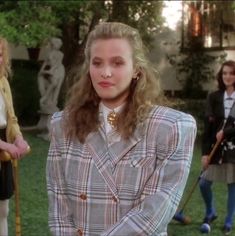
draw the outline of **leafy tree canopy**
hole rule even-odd
[[[145,1],[141,0],[137,1],[99,0],[95,1],[76,0],[78,1],[4,1],[0,3],[0,34],[6,37],[14,43],[24,44],[28,47],[34,47],[39,46],[47,39],[53,36],[63,36],[64,31],[72,30],[69,36],[72,40],[71,42],[73,45],[74,40],[79,44],[83,44],[87,35],[94,25],[100,21],[120,21],[131,25],[139,29],[144,39],[149,43],[153,36],[153,32],[158,29],[162,22],[161,12],[163,3],[160,1]]]
[[[41,2],[33,1],[26,1],[8,2],[8,1],[0,4],[0,34],[5,37],[10,41],[17,44],[21,44],[27,47],[36,47],[40,46],[44,41],[52,36],[57,36],[61,35],[61,31],[58,27],[59,20],[54,13],[51,8],[45,5],[45,7]]]
[[[64,59],[63,63],[66,67],[68,78],[72,77],[77,73],[78,67],[83,61],[83,51],[86,40],[89,33],[98,22],[105,21],[116,21],[123,22],[139,29],[146,46],[150,48],[156,32],[161,28],[163,21],[161,14],[163,6],[163,1],[141,0],[92,0],[60,1],[46,0],[36,1],[29,0],[27,1],[2,1],[0,4],[0,35],[4,36],[12,43],[24,45],[27,47],[39,47],[46,43],[48,39],[55,36],[62,38],[63,44]],[[69,79],[67,81],[69,87],[73,82],[73,80]]]

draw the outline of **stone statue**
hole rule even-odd
[[[48,56],[43,63],[38,75],[38,85],[41,97],[40,100],[40,106],[41,112],[45,112],[45,113],[49,112],[49,114],[53,113],[58,110],[57,104],[58,100],[58,98],[61,86],[65,76],[65,71],[64,67],[62,63],[63,58],[63,54],[60,50],[62,43],[61,39],[57,38],[52,38],[50,41],[50,46],[51,50],[48,55]]]
[[[39,136],[47,140],[48,140],[49,120],[50,122],[51,115],[55,112],[59,110],[57,106],[60,89],[65,76],[65,69],[62,63],[63,58],[63,54],[60,50],[62,44],[62,40],[58,38],[52,38],[49,43],[50,49],[48,56],[43,63],[38,74],[38,86],[41,97],[40,98],[40,119],[37,125],[37,129],[44,131]]]

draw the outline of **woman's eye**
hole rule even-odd
[[[93,61],[92,64],[92,65],[97,66],[101,65],[101,62],[97,61]]]
[[[115,61],[114,64],[116,66],[120,66],[124,64],[122,61]]]

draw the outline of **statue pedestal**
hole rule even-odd
[[[37,130],[41,131],[40,132],[37,136],[44,139],[45,140],[49,140],[49,134],[50,124],[50,120],[54,112],[58,111],[60,110],[56,107],[47,107],[47,109],[43,109],[39,111],[40,115],[40,117],[39,121],[37,125]]]
[[[42,114],[40,114],[40,119],[37,125],[38,130],[44,131],[48,129],[48,124],[50,119],[52,115],[53,114],[49,114],[41,113],[40,111],[38,112]]]
[[[37,136],[41,138],[43,138],[43,139],[48,141],[49,139],[49,133],[50,125],[50,121],[52,114],[48,114],[44,113],[41,111],[39,111],[40,115],[40,119],[37,125],[37,130],[41,131],[40,132]]]

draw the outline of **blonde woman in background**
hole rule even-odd
[[[22,134],[20,131],[19,125],[14,111],[12,100],[12,96],[9,84],[7,79],[10,74],[11,70],[9,56],[8,43],[4,38],[0,38],[0,149],[6,151],[14,158],[18,159],[22,156],[27,152],[28,146],[27,142],[23,138]],[[8,225],[7,220],[9,208],[9,198],[13,195],[14,191],[13,179],[12,166],[11,160],[5,161],[4,158],[0,150],[0,235],[3,236],[8,236]]]

